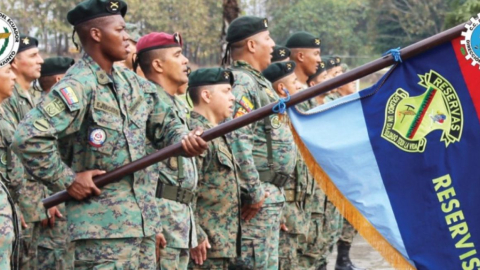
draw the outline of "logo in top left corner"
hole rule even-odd
[[[3,13],[0,12],[0,67],[1,67],[11,62],[17,54],[20,42],[20,34],[18,28],[15,24],[12,19]]]

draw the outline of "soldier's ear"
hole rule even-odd
[[[12,61],[10,64],[11,64],[12,69],[18,70],[18,56],[19,58],[18,54]]]
[[[55,83],[59,82],[61,80],[62,76],[60,75],[56,75],[55,78]]]
[[[303,62],[305,58],[305,55],[303,51],[299,51],[296,55],[296,57],[298,61],[299,62]]]
[[[89,34],[90,32],[90,37],[95,41],[98,43],[102,42],[101,41],[102,36],[101,31],[100,29],[96,28],[91,28]]]
[[[200,95],[203,101],[208,104],[211,102],[211,95],[210,91],[206,88],[202,88],[200,91]]]
[[[248,39],[246,43],[247,49],[250,53],[254,53],[256,49],[255,50],[256,46],[256,42],[254,40],[250,39]]]
[[[284,97],[286,96],[286,94],[284,90],[285,86],[286,85],[282,82],[280,82],[276,84],[275,89],[276,92],[279,96]]]
[[[151,64],[152,65],[152,69],[157,73],[163,73],[163,65],[161,60],[159,59],[154,59]]]

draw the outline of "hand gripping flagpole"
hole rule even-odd
[[[332,79],[304,90],[291,96],[288,102],[282,101],[288,108],[348,83],[392,65],[396,63],[394,55],[398,55],[403,60],[408,59],[441,44],[445,43],[460,36],[465,24],[462,24],[455,27],[423,40],[402,49],[397,53],[391,53],[336,77]],[[94,177],[94,183],[100,188],[108,184],[116,181],[124,176],[145,168],[173,156],[181,155],[183,152],[181,143],[176,143],[160,150],[155,153],[113,170],[105,174]],[[242,127],[264,118],[274,113],[273,108],[278,104],[272,103],[245,115],[222,124],[214,128],[208,130],[201,136],[205,141],[209,141]],[[46,208],[50,208],[73,198],[65,191],[61,191],[47,198],[42,201]]]

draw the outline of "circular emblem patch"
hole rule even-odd
[[[18,29],[14,22],[10,18],[4,14],[0,12],[0,67],[1,67],[11,62],[15,56],[17,54],[20,42],[20,34]]]
[[[465,47],[464,51],[462,47],[462,53],[466,58],[472,62],[472,67],[479,63],[480,68],[480,26],[479,28],[480,22],[479,17],[474,17],[470,19],[471,24],[465,24],[466,31],[462,32],[463,40],[461,40],[461,44]]]
[[[89,144],[95,147],[102,147],[105,142],[107,137],[106,132],[102,129],[99,128],[92,130],[89,136]]]
[[[273,129],[277,129],[281,127],[282,125],[282,123],[278,116],[279,115],[273,115],[275,116],[271,117],[271,124]]]

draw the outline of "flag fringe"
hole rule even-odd
[[[297,146],[310,172],[320,187],[324,192],[328,198],[339,211],[362,236],[396,269],[415,269],[415,267],[410,264],[374,227],[356,208],[352,203],[350,203],[338,189],[333,182],[316,161],[302,141],[291,123],[290,125],[291,129]]]

